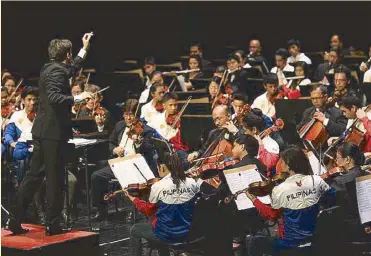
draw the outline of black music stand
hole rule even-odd
[[[94,118],[95,117],[87,116],[85,117],[77,118],[73,118],[72,121],[72,125],[73,129],[77,130],[78,132],[82,134],[86,134],[91,133],[95,131],[96,124]]]
[[[187,141],[191,149],[199,149],[202,144],[206,142],[208,134],[211,130],[215,128],[215,126],[211,115],[184,115],[181,119],[181,125],[182,129],[181,138],[183,141]]]
[[[298,99],[292,100],[280,99],[275,102],[276,114],[276,118],[282,118],[285,124],[283,129],[281,133],[284,140],[287,144],[293,144],[300,145],[302,144],[299,137],[297,133],[296,125],[300,123],[302,116],[303,112],[308,108],[312,106],[311,100],[307,99]]]

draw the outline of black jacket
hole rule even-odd
[[[68,140],[68,138],[72,138],[72,124],[71,119],[72,115],[71,110],[74,100],[70,93],[69,78],[74,75],[80,68],[79,66],[83,60],[78,55],[73,61],[72,65],[54,61],[49,62],[43,66],[40,73],[39,88],[39,109],[36,116],[32,130],[32,134],[37,137],[56,140]]]
[[[334,107],[327,109],[325,113],[325,117],[329,119],[329,121],[326,127],[327,134],[331,137],[337,137],[341,135],[345,130],[347,125],[347,120],[339,109],[335,107]],[[316,110],[317,109],[313,106],[305,110],[301,121],[297,126],[297,130],[300,130],[300,128],[311,120]]]

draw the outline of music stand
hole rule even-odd
[[[96,125],[94,117],[88,116],[85,117],[75,118],[72,119],[72,127],[76,130],[80,132],[82,134],[86,134],[94,132],[95,130]]]

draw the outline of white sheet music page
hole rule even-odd
[[[313,152],[310,151],[306,153],[309,159],[310,164],[314,174],[317,175],[321,175],[327,172],[326,168],[325,168],[322,164],[320,169],[320,166],[319,161],[316,156],[315,156]]]
[[[233,194],[248,187],[252,182],[263,181],[257,169],[256,165],[248,165],[237,168],[223,171],[228,185],[230,189]],[[235,200],[238,210],[242,210],[252,208],[254,208],[254,206],[250,199],[245,195],[247,194],[243,193],[238,196],[236,200]],[[263,197],[258,197],[260,201],[266,204],[271,204],[270,196],[265,196]]]
[[[370,198],[371,192],[371,175],[366,175],[368,176],[364,176],[356,178],[356,184],[357,196],[358,208],[361,221],[362,225],[363,224],[367,222],[371,222],[371,196]]]
[[[122,188],[126,188],[130,184],[142,184],[147,182],[145,181],[154,178],[154,175],[143,156],[139,154],[132,155],[108,160],[110,166],[115,176],[118,180]]]

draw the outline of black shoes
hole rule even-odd
[[[26,229],[23,229],[20,222],[14,218],[10,217],[12,218],[9,218],[5,226],[5,229],[10,231],[15,235],[20,234],[24,234],[28,232],[30,230]]]
[[[72,230],[71,229],[71,228],[63,226],[58,222],[60,221],[54,221],[54,222],[45,226],[45,235],[47,236],[51,236],[66,233]]]

